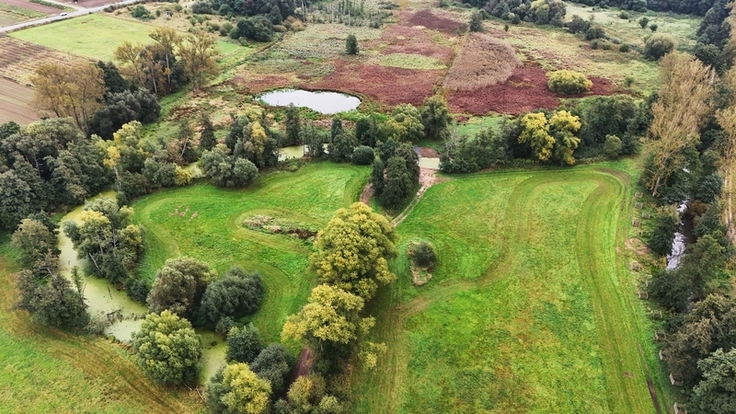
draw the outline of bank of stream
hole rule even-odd
[[[112,336],[122,342],[129,343],[134,332],[138,331],[148,310],[146,306],[129,298],[124,291],[119,290],[105,279],[88,276],[83,276],[84,286],[83,296],[88,307],[88,311],[93,318],[102,318],[110,323],[103,333]],[[211,331],[197,330],[203,345],[202,369],[199,380],[200,384],[204,384],[217,370],[225,362],[226,344],[218,335]],[[88,260],[79,259],[71,241],[60,229],[58,238],[59,242],[61,273],[69,278],[72,269],[75,265],[81,270],[85,269]],[[61,222],[68,221],[77,221],[84,206],[77,207],[62,218]],[[115,192],[109,191],[87,200],[88,202],[100,198],[115,198]]]

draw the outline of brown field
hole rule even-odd
[[[551,110],[559,106],[559,97],[548,90],[546,73],[540,66],[530,63],[523,67],[516,68],[513,73],[505,82],[471,90],[451,92],[448,97],[448,103],[452,112],[457,112],[482,115],[492,112],[517,115],[542,108]],[[564,97],[580,97],[590,95],[610,95],[613,89],[609,80],[596,77],[589,77],[593,82],[592,90],[587,94]]]
[[[420,70],[364,64],[363,63],[339,59],[334,62],[335,68],[333,73],[316,82],[304,83],[298,86],[305,89],[342,91],[367,96],[381,103],[392,106],[404,103],[410,103],[414,105],[421,105],[425,99],[433,94],[433,87],[440,82],[445,71],[441,70]]]
[[[31,85],[30,77],[38,66],[45,63],[68,63],[83,59],[81,58],[55,51],[36,44],[20,40],[7,36],[0,36],[0,76],[11,80],[22,85]]]
[[[61,12],[60,9],[31,2],[27,0],[1,0],[0,3],[7,4],[13,6],[31,10],[47,14],[57,14]]]
[[[472,90],[496,84],[507,80],[512,74],[515,68],[521,66],[521,62],[510,45],[498,39],[478,33],[470,33],[460,53],[454,62],[444,82],[445,87],[451,90]]]
[[[14,121],[19,124],[23,125],[40,119],[38,115],[29,107],[33,96],[33,92],[30,88],[20,85],[8,80],[0,78],[0,124],[10,121]]]
[[[432,11],[428,9],[423,9],[412,15],[408,20],[409,23],[416,26],[421,26],[447,34],[457,36],[465,32],[467,25],[450,17],[443,15],[443,12],[439,10]]]
[[[365,49],[381,49],[381,54],[392,54],[397,53],[416,54],[437,59],[449,66],[454,58],[454,51],[450,45],[454,43],[443,37],[438,39],[432,31],[409,25],[406,20],[412,21],[413,15],[402,15],[402,21],[387,28],[383,33],[380,39],[371,42],[367,42],[363,45]],[[439,44],[438,40],[444,40],[448,45]]]
[[[86,8],[91,8],[115,3],[120,0],[79,0],[75,5]],[[70,4],[74,4],[73,0],[57,0],[60,2]]]

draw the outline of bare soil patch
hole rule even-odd
[[[269,75],[265,76],[250,76],[246,77],[242,76],[238,76],[233,79],[233,82],[238,85],[246,86],[246,92],[252,94],[259,94],[267,90],[287,87],[293,85],[293,81],[290,79],[282,76],[274,75]]]
[[[56,14],[61,12],[61,10],[57,8],[43,5],[35,3],[25,0],[2,0],[0,3],[7,4],[13,6],[31,10],[47,14]]]
[[[434,12],[428,9],[423,9],[412,15],[407,21],[413,25],[423,26],[429,29],[435,30],[452,35],[459,35],[465,32],[467,26],[465,23],[457,21],[447,17],[439,15],[439,11]]]
[[[27,124],[41,118],[30,108],[30,104],[33,97],[33,91],[29,88],[5,79],[0,78],[0,124],[5,122],[14,121],[19,124]]]
[[[419,146],[418,151],[420,157],[435,158],[439,158],[441,154],[439,152],[432,148],[424,147],[420,147]]]
[[[1,35],[0,41],[0,76],[22,85],[31,85],[30,77],[39,65],[46,63],[68,64],[77,61],[86,61],[85,59],[55,51],[36,44],[20,40],[7,36]]]
[[[428,97],[432,95],[434,85],[438,84],[444,74],[444,70],[422,70],[388,67],[338,59],[334,62],[335,68],[334,72],[320,80],[299,85],[300,88],[315,90],[332,90],[365,95],[381,103],[393,106],[403,103],[410,103],[418,106]]]
[[[120,0],[80,0],[76,3],[73,2],[73,0],[58,0],[58,1],[69,4],[75,4],[78,6],[86,8],[90,8],[107,5],[116,3]]]
[[[521,62],[512,47],[507,43],[495,38],[478,33],[471,33],[463,46],[459,55],[455,60],[444,82],[445,87],[452,90],[474,90],[506,81],[514,72],[517,67],[521,66]]]

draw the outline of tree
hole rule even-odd
[[[388,260],[397,255],[394,245],[396,237],[393,227],[385,217],[373,212],[369,207],[361,203],[354,203],[348,208],[339,209],[324,229],[318,235],[314,245],[317,250],[310,258],[310,263],[321,278],[322,283],[329,283],[347,291],[358,295],[365,300],[372,298],[379,284],[387,284],[395,280],[395,276],[388,268]]]
[[[301,117],[297,108],[291,103],[286,109],[286,118],[285,122],[286,138],[286,142],[284,142],[283,146],[288,146],[299,145],[301,142],[300,138],[301,132]]]
[[[581,124],[578,117],[573,115],[568,111],[556,111],[553,116],[549,119],[550,132],[555,138],[555,158],[560,161],[563,165],[573,165],[575,161],[573,153],[580,143],[580,139],[575,136],[581,127]]]
[[[290,372],[296,361],[294,357],[289,353],[283,345],[274,343],[262,350],[250,365],[252,371],[262,378],[268,381],[271,385],[273,395],[281,395],[285,390]]]
[[[471,16],[469,23],[469,28],[470,32],[484,32],[483,23],[483,18],[480,11],[474,11]]]
[[[400,104],[393,110],[392,115],[385,124],[388,131],[388,136],[399,142],[416,142],[424,137],[424,126],[422,122],[422,117],[418,109],[410,104]]]
[[[543,161],[548,161],[552,156],[552,151],[556,142],[554,137],[549,134],[549,125],[544,113],[529,113],[521,118],[522,131],[518,138],[519,143],[528,143],[531,147],[538,160]]]
[[[679,214],[674,206],[665,206],[660,208],[656,211],[654,219],[655,223],[648,235],[646,241],[648,247],[661,256],[664,256],[670,253],[674,236],[680,221]]]
[[[148,304],[152,312],[158,313],[162,311],[167,310],[187,319],[192,319],[200,304],[203,295],[208,285],[216,276],[216,271],[212,270],[207,263],[188,257],[167,260],[162,268],[157,272],[155,281],[147,299]]]
[[[355,35],[353,34],[349,34],[346,39],[346,54],[349,55],[356,55],[359,53],[359,49],[357,39]]]
[[[184,384],[189,385],[196,385],[198,373],[200,369],[200,358],[202,354],[202,347],[199,337],[191,326],[190,322],[165,309],[161,314],[152,313],[147,315],[141,326],[140,331],[133,334],[132,341],[133,352],[139,365],[147,375],[159,384],[170,385]]]
[[[589,91],[592,86],[592,83],[584,74],[569,70],[559,70],[551,73],[548,78],[548,86],[549,90],[555,93],[568,94],[579,94]]]
[[[261,352],[263,348],[258,332],[251,324],[250,326],[239,328],[234,326],[229,332],[227,338],[228,349],[227,350],[227,360],[237,362],[252,363]]]
[[[710,235],[704,235],[698,239],[694,245],[688,247],[687,252],[682,258],[678,271],[689,283],[695,298],[699,298],[703,297],[707,290],[710,282],[718,277],[725,267],[724,249],[715,238]]]
[[[686,159],[682,150],[693,146],[699,139],[699,129],[710,110],[709,99],[712,92],[710,81],[714,75],[712,69],[704,67],[702,63],[693,57],[679,53],[670,53],[661,60],[662,85],[658,93],[658,100],[651,105],[652,120],[649,129],[650,140],[647,144],[647,151],[652,160],[650,169],[644,173],[646,185],[652,192],[653,196],[657,196],[659,187],[665,183],[670,176],[684,167]]]
[[[736,413],[736,349],[732,348],[729,352],[725,352],[721,349],[715,350],[708,358],[698,361],[698,368],[702,373],[703,378],[693,390],[692,397],[688,405],[688,410],[695,413],[704,414],[731,414]]]
[[[645,42],[644,55],[653,60],[658,60],[675,49],[675,45],[674,41],[671,36],[664,35],[654,35]],[[656,27],[653,25],[649,27]]]
[[[182,42],[182,38],[176,30],[168,27],[156,27],[153,31],[149,33],[149,36],[155,43],[157,51],[163,55],[165,66],[163,72],[167,80],[166,84],[169,93],[172,92],[172,83],[173,65],[175,58],[176,51],[181,48]]]
[[[55,233],[39,221],[27,218],[22,220],[18,228],[12,235],[12,245],[19,250],[20,254],[19,264],[24,268],[31,268],[47,254],[58,255],[60,252],[56,246],[58,241]]]
[[[439,139],[446,139],[449,135],[448,127],[452,121],[446,101],[441,95],[435,95],[426,99],[423,105],[420,109],[421,118],[427,138],[436,140]]]
[[[345,132],[341,132],[332,138],[332,142],[329,146],[328,150],[329,154],[329,158],[331,161],[339,163],[350,162],[353,153],[358,144],[358,142],[352,134]]]
[[[607,135],[604,145],[603,151],[606,156],[611,159],[617,159],[621,154],[622,146],[622,142],[620,138],[615,135]]]
[[[260,275],[256,273],[248,276],[240,267],[233,267],[220,278],[209,284],[203,294],[197,317],[197,325],[213,330],[221,319],[225,317],[237,319],[256,312],[260,307],[264,297],[265,291]]]
[[[218,414],[265,414],[269,412],[272,389],[268,381],[260,378],[244,363],[237,363],[228,365],[211,380],[206,389],[207,405],[211,412]]]
[[[386,176],[381,195],[378,199],[384,207],[391,209],[396,209],[409,197],[413,194],[414,184],[407,168],[405,159],[401,157],[397,156],[389,159],[386,168]]]
[[[283,328],[282,337],[311,342],[315,345],[317,350],[322,350],[325,346],[330,347],[355,343],[360,335],[365,334],[375,323],[374,318],[360,318],[360,312],[364,306],[364,300],[358,296],[331,285],[321,284],[313,289],[309,297],[308,302],[297,314],[289,316]]]
[[[638,22],[642,29],[646,28],[649,22],[649,20],[647,17],[643,17],[639,19]]]
[[[143,254],[143,233],[140,227],[129,223],[133,210],[127,207],[119,207],[115,200],[103,198],[94,201],[86,205],[79,217],[79,223],[72,221],[67,221],[63,223],[64,232],[72,241],[80,259],[90,259],[89,273],[99,277],[104,277],[113,283],[120,284],[124,283]]]
[[[203,112],[200,118],[200,133],[199,148],[200,152],[212,150],[217,144],[217,140],[214,131],[214,127],[208,115]]]
[[[19,300],[16,306],[29,312],[37,323],[53,326],[64,329],[81,329],[89,323],[89,315],[86,311],[86,306],[79,292],[72,287],[68,279],[58,274],[58,257],[48,253],[45,259],[50,261],[50,266],[45,270],[46,274],[41,274],[37,271],[25,270],[20,272],[18,279]]]
[[[181,43],[180,50],[180,54],[184,63],[184,69],[191,81],[193,90],[197,91],[204,85],[204,81],[207,75],[214,74],[217,69],[215,58],[217,55],[215,38],[205,31],[198,31],[187,36],[185,41]]]
[[[34,86],[34,104],[38,109],[52,113],[58,117],[71,117],[80,129],[87,131],[87,123],[93,112],[101,106],[105,90],[104,86],[103,71],[96,65],[85,62],[72,65],[63,65],[51,63],[44,64],[38,67],[31,79]]]
[[[38,207],[32,204],[32,192],[27,183],[20,179],[13,170],[8,170],[0,174],[0,225],[3,229],[12,231],[23,218],[37,209]]]

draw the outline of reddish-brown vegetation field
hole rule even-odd
[[[444,70],[421,70],[371,65],[340,59],[334,62],[335,68],[333,73],[316,82],[298,85],[306,89],[342,91],[367,96],[381,103],[393,106],[403,103],[410,103],[414,105],[419,105],[433,93],[433,86],[440,82],[444,73]]]
[[[74,4],[78,6],[86,8],[90,8],[113,4],[120,0],[80,0],[76,3],[73,2],[73,0],[58,0],[58,1],[69,4]]]
[[[0,3],[7,4],[13,6],[48,14],[56,14],[61,12],[61,10],[57,8],[43,5],[31,2],[27,0],[1,0]]]
[[[428,9],[423,9],[413,14],[410,18],[406,19],[412,25],[419,26],[423,26],[429,29],[436,30],[451,35],[461,35],[467,29],[467,25],[464,23],[438,14],[442,12],[438,11],[432,11]],[[401,20],[405,20],[403,16]]]
[[[0,124],[10,121],[14,121],[20,124],[27,124],[39,119],[38,115],[34,111],[30,109],[30,105],[33,95],[33,90],[5,79],[0,78]]]
[[[383,33],[382,37],[377,40],[365,43],[366,49],[370,49],[382,44],[389,44],[386,48],[381,51],[382,54],[391,54],[396,53],[415,54],[430,57],[441,61],[449,66],[452,62],[454,53],[451,47],[438,44],[434,38],[433,32],[408,25],[404,19],[398,23],[388,27]],[[405,15],[404,18],[409,18],[410,15]]]
[[[478,33],[470,33],[459,55],[455,60],[444,82],[444,86],[451,90],[472,90],[503,82],[511,76],[515,68],[521,65],[521,61],[517,57],[513,48],[508,44],[498,39]]]
[[[452,111],[481,115],[491,112],[516,115],[538,109],[555,109],[559,104],[558,96],[549,91],[547,87],[547,77],[545,71],[539,66],[529,65],[515,69],[513,73],[505,82],[473,90],[452,92],[448,95],[448,103]],[[603,78],[590,77],[593,82],[592,95],[608,95],[612,93],[611,82]],[[573,97],[581,97],[586,95],[576,95]]]

